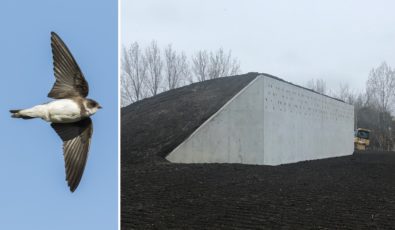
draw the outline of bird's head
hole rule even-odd
[[[86,99],[85,103],[85,107],[87,112],[89,115],[89,116],[95,114],[98,110],[102,108],[99,104],[99,103],[94,100],[90,99]]]

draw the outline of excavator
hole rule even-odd
[[[366,129],[362,128],[358,128],[355,132],[354,141],[354,149],[357,150],[362,150],[362,151],[366,150],[370,143],[370,134],[371,130]]]

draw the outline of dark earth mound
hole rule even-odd
[[[174,164],[166,162],[164,157],[189,136],[197,128],[258,75],[258,73],[250,73],[244,75],[222,78],[194,84],[159,94],[154,97],[142,100],[122,109],[121,114],[121,229],[312,229],[387,229],[395,226],[395,153],[366,152],[343,157],[290,164],[277,167],[235,164]],[[265,74],[269,77],[278,78]]]
[[[216,112],[230,99],[235,95],[256,77],[259,73],[250,73],[242,75],[220,78],[197,83],[162,93],[154,97],[148,98],[132,104],[122,109],[121,114],[121,154],[122,164],[131,164],[161,160],[165,156],[170,152],[190,135],[205,121]]]
[[[234,164],[177,164],[156,162],[152,164],[131,164],[122,166],[121,199],[121,229],[388,229],[395,228],[395,153],[373,152],[361,152],[350,156],[304,162],[279,166],[261,166]]]

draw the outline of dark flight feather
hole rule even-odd
[[[78,186],[82,177],[87,160],[91,137],[93,132],[92,120],[89,117],[78,122],[70,123],[52,123],[51,126],[61,138],[63,142],[63,148],[65,164],[66,172],[66,179],[70,188],[73,193]]]
[[[89,87],[87,82],[77,63],[69,50],[65,44],[61,39],[55,32],[51,32],[51,45],[53,57],[53,68],[56,81],[48,95],[49,98],[59,99],[75,97],[87,97],[89,91]]]

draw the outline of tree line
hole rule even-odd
[[[355,92],[346,84],[340,84],[340,85],[337,91],[328,92],[325,81],[321,79],[312,79],[306,83],[306,87],[323,94],[328,94],[333,97],[340,99],[350,104],[354,105],[354,110],[355,128],[366,128],[372,130],[371,141],[371,146],[373,149],[384,150],[392,150],[394,146],[395,123],[391,114],[394,105],[395,97],[395,69],[390,66],[385,62],[377,67],[372,69],[369,74],[365,89],[361,92]]]
[[[238,74],[241,72],[240,67],[240,61],[236,58],[232,56],[231,50],[224,50],[222,47],[215,51],[199,50],[189,57],[182,51],[175,50],[171,44],[161,49],[158,45],[156,41],[152,41],[148,47],[142,47],[136,42],[132,43],[129,47],[123,47],[121,55],[121,106],[125,106],[129,104],[147,97],[154,96],[161,92],[177,88],[184,85],[216,78]]]

